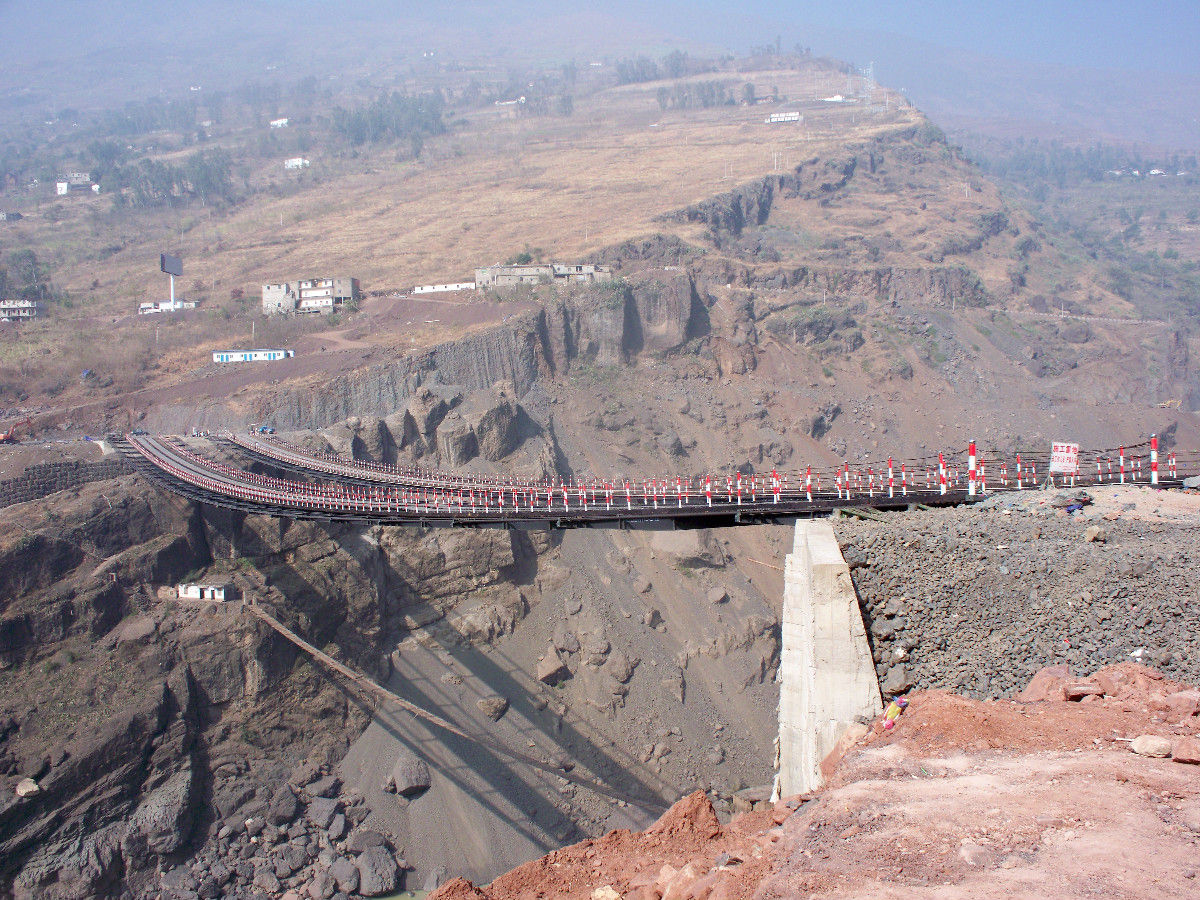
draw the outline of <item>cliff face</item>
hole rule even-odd
[[[507,384],[517,398],[525,395],[540,378],[565,374],[578,359],[602,366],[625,364],[644,351],[668,352],[707,332],[706,310],[691,275],[681,272],[659,272],[655,278],[634,284],[582,285],[566,296],[546,302],[543,308],[500,326],[382,365],[371,365],[317,384],[287,385],[255,396],[248,405],[236,407],[228,402],[210,403],[195,411],[152,411],[145,420],[149,428],[182,431],[185,424],[206,428],[228,427],[251,421],[269,422],[281,430],[323,428],[353,417],[387,417],[403,410],[424,386],[451,386],[463,392],[486,390],[498,384]],[[405,440],[397,436],[397,447]]]
[[[176,600],[174,585],[181,580],[234,584],[239,593],[253,596],[308,640],[374,678],[387,678],[389,650],[403,629],[443,618],[470,596],[483,626],[463,630],[483,641],[512,628],[528,608],[514,585],[533,579],[550,538],[505,532],[423,534],[407,528],[361,529],[260,518],[185,503],[132,475],[0,509],[0,896],[71,898],[154,893],[157,876],[206,845],[214,871],[248,890],[250,878],[275,860],[267,843],[244,875],[215,834],[242,829],[256,815],[290,823],[286,781],[297,766],[310,774],[337,761],[368,721],[370,711],[299,657],[297,649],[248,613],[240,603],[190,604]],[[453,402],[482,454],[494,459],[520,451],[527,438],[522,410],[509,399],[471,395]],[[420,390],[407,414],[421,439],[435,443],[449,405]],[[382,453],[381,420],[354,420],[341,426],[350,443],[364,433],[377,438],[367,452]],[[14,792],[21,779],[32,779],[33,792]],[[544,442],[532,441],[531,454],[550,452]]]

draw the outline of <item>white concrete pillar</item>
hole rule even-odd
[[[788,796],[817,789],[823,780],[819,766],[858,715],[875,716],[882,712],[880,691],[853,583],[829,520],[800,520],[796,525],[793,552],[786,557],[782,626],[781,677],[779,715],[779,795]]]

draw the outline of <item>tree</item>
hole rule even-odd
[[[687,74],[688,70],[689,59],[687,53],[679,50],[675,50],[663,57],[662,66],[665,77],[675,79],[683,77]]]
[[[556,106],[558,114],[561,116],[568,117],[572,115],[574,110],[573,96],[569,94],[561,94],[558,99]]]
[[[750,82],[743,83],[742,92],[742,101],[745,105],[752,106],[756,103],[756,93],[754,84]]]
[[[8,289],[16,292],[20,299],[31,300],[45,300],[47,290],[47,276],[34,250],[28,248],[13,252],[9,255],[7,278]]]

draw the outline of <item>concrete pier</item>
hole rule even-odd
[[[882,710],[880,691],[853,583],[829,520],[800,520],[796,525],[793,552],[786,557],[782,625],[781,682],[779,713],[779,790],[781,797],[811,791],[823,782],[820,764],[859,716],[877,716]]]

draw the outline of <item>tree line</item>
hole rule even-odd
[[[656,93],[657,102],[662,110],[676,109],[681,110],[732,105],[738,103],[732,82],[712,81],[684,82],[668,87],[664,86],[659,88]],[[748,102],[753,103],[753,89],[751,85]]]
[[[333,110],[333,130],[353,146],[392,141],[408,141],[412,146],[414,156],[419,155],[425,138],[444,133],[446,129],[444,120],[445,102],[440,92],[431,92],[414,95],[392,92],[360,107],[349,109],[338,107]]]
[[[992,140],[966,147],[968,154],[983,171],[991,175],[1031,186],[1040,183],[1047,183],[1062,188],[1081,183],[1100,181],[1120,170],[1130,175],[1135,169],[1143,175],[1157,168],[1174,177],[1180,171],[1195,175],[1200,167],[1195,154],[1175,154],[1151,157],[1137,149],[1097,143],[1086,148],[1065,146],[1060,141],[1018,138],[1012,141]]]

